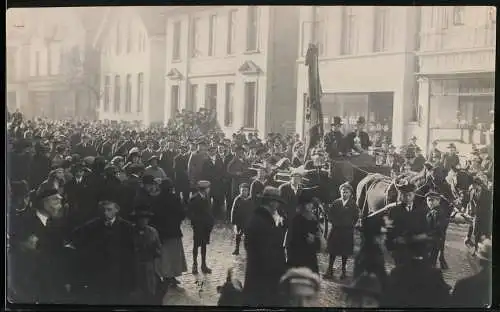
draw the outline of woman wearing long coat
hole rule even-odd
[[[342,260],[342,272],[341,279],[346,278],[346,266],[348,257],[353,255],[354,251],[354,231],[359,215],[359,210],[355,202],[353,195],[353,187],[347,182],[340,186],[341,197],[333,202],[332,206],[328,208],[327,216],[327,220],[325,220],[325,231],[327,232],[328,226],[328,222],[332,223],[332,228],[328,236],[327,244],[329,255],[329,263],[325,278],[333,278],[333,266],[336,256],[341,256]]]
[[[318,265],[317,252],[319,252],[321,235],[320,233],[319,224],[314,214],[314,205],[312,196],[303,193],[299,198],[299,213],[294,216],[290,227],[286,235],[289,236],[287,250],[287,262],[289,267],[306,267],[310,269],[315,273],[319,273]]]
[[[160,186],[161,192],[161,204],[153,206],[155,216],[152,221],[152,225],[158,230],[161,242],[161,256],[158,262],[158,270],[162,279],[168,284],[165,286],[176,286],[180,282],[175,278],[187,271],[187,265],[182,240],[181,224],[185,217],[185,213],[182,204],[178,195],[173,192],[173,186],[171,180],[167,178]]]

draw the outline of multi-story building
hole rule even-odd
[[[165,27],[163,13],[169,11],[169,7],[114,7],[108,11],[95,39],[94,46],[101,51],[101,70],[100,74],[102,95],[99,110],[99,119],[134,121],[138,121],[145,125],[163,121],[165,66]]]
[[[496,13],[494,7],[460,6],[433,6],[422,8],[422,19],[420,31],[420,46],[418,51],[419,67],[418,75],[419,87],[418,97],[419,113],[419,122],[414,130],[422,146],[428,146],[433,140],[452,141],[466,149],[473,143],[479,145],[489,143],[489,129],[493,121],[495,60],[496,28]]]
[[[26,35],[23,41],[23,46],[14,54],[18,57],[14,63],[20,66],[14,70],[16,74],[16,83],[19,87],[19,91],[16,95],[18,106],[28,117],[43,116],[54,118],[75,117],[92,118],[95,110],[96,98],[95,94],[99,85],[97,80],[95,52],[89,47],[89,39],[95,34],[95,25],[100,19],[100,9],[88,8],[38,8],[34,9],[13,9],[8,12],[19,10],[23,25],[13,25],[12,27],[26,29]]]
[[[18,9],[11,9],[7,11],[6,18],[6,74],[7,102],[7,107],[10,112],[17,110],[25,110],[25,106],[28,102],[28,91],[26,81],[27,76],[28,78],[29,64],[27,61],[29,58],[29,26],[26,22],[27,18],[26,14],[26,10]]]
[[[369,124],[370,131],[377,127],[385,128],[388,137],[396,145],[407,143],[408,134],[407,125],[416,119],[414,100],[416,87],[414,75],[416,63],[414,54],[419,13],[419,9],[415,7],[353,6],[331,6],[321,7],[305,6],[300,8],[300,29],[297,33],[301,43],[296,47],[299,51],[298,63],[296,124],[298,133],[304,133],[305,127],[304,115],[306,107],[305,102],[308,91],[307,70],[304,59],[309,43],[317,43],[319,50],[319,69],[323,95],[322,101],[325,129],[330,129],[329,125],[335,115],[342,117],[347,131],[350,125],[354,124],[359,116],[364,116]]]
[[[296,93],[295,89],[296,71],[295,62],[297,55],[298,10],[294,7],[286,6],[214,6],[212,7],[185,7],[174,10],[167,16],[166,57],[167,65],[165,87],[165,121],[174,116],[176,111],[184,109],[197,110],[202,107],[216,110],[219,124],[227,134],[242,128],[248,131],[258,131],[262,136],[269,132],[284,132],[288,129],[294,130]]]

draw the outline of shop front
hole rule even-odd
[[[354,130],[358,119],[361,115],[366,121],[366,130],[370,136],[372,142],[385,138],[389,143],[392,142],[393,92],[377,92],[375,93],[324,93],[321,100],[322,104],[324,126],[325,132],[329,131],[331,122],[332,123],[335,115],[342,118],[344,124],[342,128],[343,133],[346,134]]]
[[[494,115],[494,79],[493,75],[484,75],[472,78],[454,78],[430,79],[429,124],[429,143],[434,140],[459,142],[468,145],[487,145],[492,143]]]

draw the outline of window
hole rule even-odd
[[[249,51],[256,51],[257,49],[258,35],[258,8],[255,6],[250,6],[248,7],[247,18],[247,35],[246,50]]]
[[[217,106],[217,84],[207,84],[205,87],[205,108],[209,110],[213,110],[212,109],[216,110]]]
[[[128,25],[128,27],[126,37],[126,47],[127,53],[131,53],[132,51],[132,27],[130,22]]]
[[[174,60],[179,60],[180,58],[180,54],[181,34],[181,23],[182,22],[178,21],[174,23],[173,43],[172,58]]]
[[[187,106],[188,111],[195,111],[197,108],[198,87],[198,85],[194,84],[193,84],[191,85],[190,86],[190,96],[188,101]]]
[[[352,8],[343,7],[342,10],[342,27],[341,32],[342,30],[341,37],[341,54],[345,55],[354,54],[355,35],[355,20],[356,18]]]
[[[120,54],[121,52],[121,36],[120,25],[119,22],[116,26],[116,54]]]
[[[224,121],[224,125],[227,127],[232,125],[233,121],[233,113],[234,93],[234,83],[226,83],[225,88],[225,104]]]
[[[128,74],[126,80],[126,93],[125,112],[127,112],[127,113],[131,112],[131,105],[132,87],[131,76],[132,75]]]
[[[200,18],[194,18],[192,24],[192,36],[191,41],[192,39],[191,50],[191,57],[198,57],[201,55],[200,50],[200,42],[201,38],[200,33]]]
[[[374,39],[373,52],[379,52],[386,51],[388,47],[388,39],[389,35],[388,31],[389,29],[388,25],[389,21],[389,8],[385,7],[375,7],[374,18]]]
[[[324,55],[325,49],[325,41],[326,37],[325,32],[326,28],[325,27],[325,19],[324,14],[321,14],[321,9],[318,7],[314,7],[315,20],[314,27],[315,40],[318,47],[318,51],[319,55]]]
[[[109,111],[110,99],[111,84],[110,80],[110,76],[106,76],[105,78],[104,87],[104,111],[107,112]]]
[[[209,19],[209,24],[208,53],[209,56],[214,56],[215,54],[215,29],[216,25],[217,17],[216,15],[211,15]]]
[[[179,87],[178,85],[174,85],[172,86],[171,87],[171,112],[173,117],[175,117],[176,112],[179,110]]]
[[[227,54],[233,54],[235,51],[236,31],[236,10],[230,10],[228,14],[228,31],[227,50]]]
[[[462,6],[454,6],[453,9],[453,25],[458,26],[463,25],[464,23],[464,12],[465,8]]]
[[[47,47],[47,73],[49,76],[52,75],[53,70],[52,69],[52,49],[50,43]]]
[[[143,106],[143,102],[144,84],[144,78],[143,73],[139,73],[138,75],[138,79],[137,84],[138,84],[137,95],[137,112],[142,112]]]
[[[119,112],[120,110],[120,96],[121,92],[120,77],[121,76],[117,75],[115,77],[114,102],[114,112]]]
[[[35,76],[39,76],[40,74],[40,53],[41,52],[37,51],[35,53]]]
[[[245,82],[245,90],[244,94],[245,98],[244,123],[244,128],[256,128],[256,107],[257,103],[256,94],[256,82]]]
[[[496,24],[496,7],[492,7],[488,8],[488,21],[492,24]]]

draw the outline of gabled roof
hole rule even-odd
[[[106,15],[109,8],[103,7],[79,7],[74,9],[75,13],[79,18],[86,32],[88,40],[92,43],[98,31],[100,26]]]
[[[183,76],[175,67],[168,72],[166,76],[171,80],[180,80],[184,77]]]
[[[262,70],[252,61],[246,61],[240,66],[241,67],[237,70],[241,73],[245,75],[258,74],[262,72]]]

